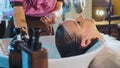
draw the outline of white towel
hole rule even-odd
[[[89,67],[90,68],[120,68],[120,41],[116,40],[117,39],[108,35],[104,35],[103,33],[103,35],[106,41],[106,47],[102,49],[100,53],[98,53],[98,54],[91,63]]]

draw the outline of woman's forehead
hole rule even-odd
[[[71,27],[76,25],[77,24],[75,20],[73,19],[69,19],[71,20],[67,20],[62,23],[64,25],[62,26],[69,27],[71,26]]]
[[[78,29],[78,25],[75,20],[67,20],[62,23],[62,24],[66,31],[69,32],[74,32]]]

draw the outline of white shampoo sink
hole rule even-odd
[[[48,68],[88,68],[88,67],[90,63],[97,53],[101,51],[104,46],[103,42],[102,41],[98,41],[95,45],[95,46],[90,49],[87,53],[80,55],[70,57],[62,58],[61,58],[59,53],[55,45],[55,36],[42,36],[41,38],[40,36],[40,40],[42,43],[43,47],[45,47],[48,51],[48,58],[49,56],[48,64]],[[9,68],[8,65],[9,67],[8,60],[8,56],[4,55],[6,51],[7,54],[7,45],[11,39],[2,39],[0,40],[1,42],[2,48],[5,48],[1,50],[4,50],[4,54],[1,53],[3,51],[0,52],[1,54],[0,55],[0,68],[2,67],[5,68]]]

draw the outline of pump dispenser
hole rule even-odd
[[[39,38],[40,34],[38,34],[42,31],[38,29],[35,29],[34,31],[33,38],[32,49],[33,51],[37,51],[37,50],[41,49],[42,44],[41,43],[40,41],[39,43]]]
[[[8,47],[9,51],[9,68],[22,68],[22,57],[21,50],[21,46],[25,44],[24,43],[21,38],[21,28],[15,28],[14,33],[15,31],[16,35],[10,43]]]
[[[41,30],[40,30],[36,28],[37,29],[33,29],[32,28],[33,32],[31,39],[32,41],[31,45],[28,41],[29,45],[23,46],[22,47],[22,55],[23,57],[22,56],[23,64],[22,62],[23,67],[21,68],[48,68],[48,53],[46,49],[42,47],[42,45],[40,41],[39,43],[39,38]]]
[[[33,36],[34,32],[33,34],[33,28],[29,28],[28,32],[29,34],[29,39],[28,39],[26,44],[27,46],[27,47],[31,48],[33,40]]]

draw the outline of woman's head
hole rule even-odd
[[[80,52],[79,48],[82,47],[86,47],[90,44],[93,39],[98,38],[102,39],[102,37],[96,28],[95,23],[94,25],[94,20],[90,19],[85,19],[81,16],[77,18],[75,19],[77,20],[67,20],[65,21],[60,25],[59,26],[57,29],[56,34],[55,38],[56,36],[56,45],[59,51],[63,58],[64,57],[71,56],[80,54]]]
[[[65,21],[60,25],[59,26],[57,29],[55,38],[56,40],[56,44],[59,51],[62,57],[72,56],[80,54],[79,53],[79,47],[81,40],[80,34],[79,33],[81,32],[76,31],[77,27],[77,25],[75,25],[75,21],[73,20],[69,20]],[[76,26],[73,26],[74,25]],[[68,26],[70,27],[67,27]]]

